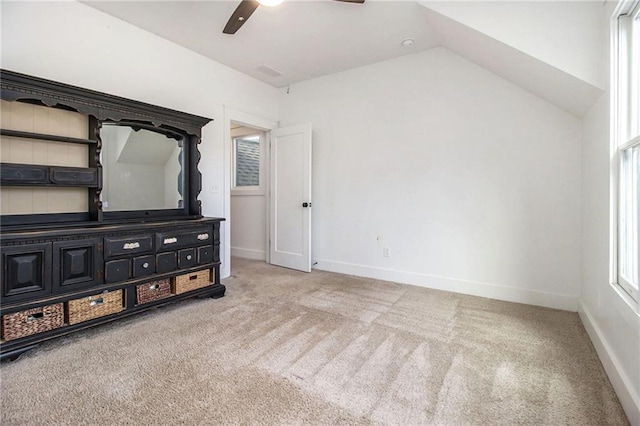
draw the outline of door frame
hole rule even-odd
[[[270,152],[271,130],[278,128],[278,122],[276,121],[264,118],[223,105],[224,148],[223,152],[224,160],[224,213],[226,220],[223,224],[222,231],[223,249],[222,258],[221,277],[224,278],[230,276],[231,266],[231,237],[230,233],[231,225],[231,189],[232,152],[231,123],[232,121],[243,125],[261,130],[265,132],[265,141],[266,145],[265,154],[265,181],[267,184],[265,193],[265,197],[266,241],[265,254],[266,252],[266,262],[270,263],[270,252],[269,248],[270,232],[270,156]]]

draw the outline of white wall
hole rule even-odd
[[[635,425],[640,424],[640,317],[637,312],[637,304],[632,303],[611,283],[610,268],[610,230],[611,208],[610,172],[611,168],[610,127],[610,94],[608,90],[583,119],[582,178],[582,268],[580,315],[631,423]],[[600,52],[603,73],[608,76],[609,50],[606,42]],[[613,3],[600,18],[608,20],[612,13]],[[607,28],[601,35],[603,40],[609,40],[609,33]]]
[[[200,197],[204,215],[222,217],[225,211],[224,194],[228,184],[228,176],[224,168],[224,150],[223,105],[261,117],[278,118],[278,92],[274,88],[158,37],[82,4],[73,2],[2,2],[2,41],[1,64],[2,68],[50,79],[212,118],[216,120],[204,127],[200,168],[203,174],[203,192]],[[227,223],[223,223],[223,276],[229,275],[228,261],[229,247]]]
[[[313,123],[313,254],[319,268],[516,301],[576,310],[579,293],[580,255],[580,120],[443,48],[428,51],[290,86],[290,94],[281,93],[281,126],[307,122]],[[383,247],[390,247],[390,258],[383,258]]]
[[[231,194],[231,251],[232,255],[251,259],[262,260],[266,260],[266,214],[265,195],[237,195]]]

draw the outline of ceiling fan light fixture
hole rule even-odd
[[[284,0],[257,0],[260,5],[271,7],[280,5],[283,1]]]

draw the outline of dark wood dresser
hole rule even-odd
[[[202,177],[198,170],[201,129],[210,119],[4,70],[0,78],[3,106],[1,182],[3,208],[0,231],[0,311],[2,330],[0,353],[1,359],[12,359],[43,341],[108,322],[176,301],[198,296],[223,297],[226,288],[220,283],[220,224],[225,219],[202,217],[199,199]],[[32,128],[57,128],[59,121],[80,123],[82,136],[36,131]],[[81,151],[65,151],[67,145],[82,145]],[[27,122],[29,130],[15,128]]]

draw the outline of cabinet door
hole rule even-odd
[[[51,243],[42,243],[40,244],[28,244],[4,247],[0,248],[0,259],[2,296],[3,302],[43,296],[51,294]]]
[[[79,288],[102,284],[103,257],[99,238],[68,241],[53,242],[53,279],[54,293]]]

